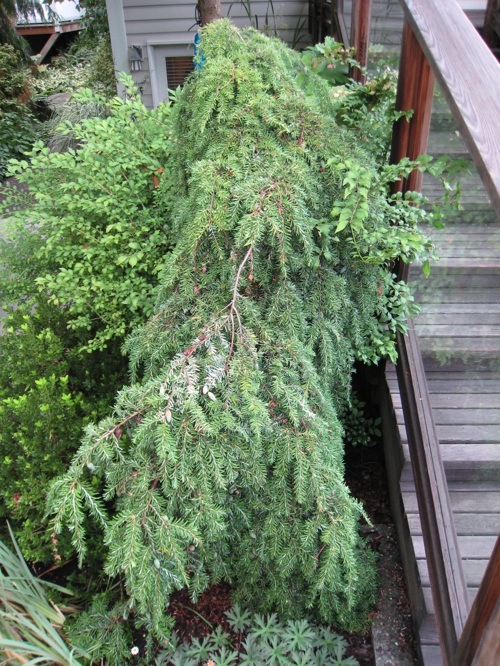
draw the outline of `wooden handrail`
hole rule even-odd
[[[488,192],[495,210],[500,214],[500,65],[458,5],[454,0],[400,0],[407,20],[427,59],[442,90]]]
[[[434,77],[438,80],[496,209],[500,214],[500,134],[498,122],[500,118],[500,67],[454,0],[401,0],[406,16],[403,36],[397,102],[399,110],[414,110],[410,122],[402,119],[395,127],[391,155],[392,161],[396,162],[405,157],[413,159],[426,151],[430,122]],[[422,360],[412,322],[407,338],[398,334],[398,377],[407,431],[437,624],[444,663],[450,666],[456,665],[458,642],[468,618],[468,599],[447,487]],[[396,184],[395,191],[421,190],[422,174],[415,172],[406,181]],[[475,623],[471,630],[476,650],[479,643],[484,625]],[[408,279],[407,267],[400,262],[398,274],[401,279]]]

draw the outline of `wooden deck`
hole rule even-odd
[[[448,222],[445,229],[431,231],[441,259],[427,281],[416,266],[413,270],[412,279],[422,311],[415,321],[426,374],[455,523],[460,553],[470,602],[474,599],[500,530],[500,225],[491,213],[478,177],[467,175],[469,186],[466,210]],[[390,395],[390,406],[397,423],[396,439],[400,442],[402,457],[401,465],[393,468],[392,479],[397,475],[402,506],[399,517],[400,537],[409,578],[409,589],[419,633],[422,661],[427,666],[442,664],[431,592],[402,409],[394,366],[388,366],[386,374]],[[440,151],[443,137],[438,137],[437,147],[431,134],[431,150]],[[429,182],[427,189],[431,197],[435,192],[435,183]]]

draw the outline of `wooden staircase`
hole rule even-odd
[[[414,321],[423,360],[457,534],[458,545],[470,603],[475,597],[500,529],[500,227],[481,182],[471,163],[471,173],[462,178],[463,210],[448,220],[444,230],[431,230],[440,258],[439,263],[432,267],[430,279],[425,279],[417,266],[412,271],[412,279],[422,311]],[[401,500],[398,522],[409,576],[409,590],[418,630],[422,661],[427,666],[442,664],[429,578],[408,445],[395,368],[389,365],[386,374],[390,395],[390,408],[395,416],[402,459],[399,466],[393,464],[392,477],[398,483]],[[438,156],[445,153],[464,158],[468,155],[450,116],[438,98],[434,110],[428,151]],[[429,178],[423,190],[431,199],[439,194],[439,185]]]

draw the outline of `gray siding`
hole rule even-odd
[[[192,44],[196,32],[195,19],[195,0],[121,0],[123,5],[127,43],[142,46],[144,59],[142,71],[133,74],[135,80],[141,87],[145,104],[150,107],[153,105],[149,59],[155,47],[171,45],[172,55],[193,53]],[[266,30],[274,36],[276,29],[281,39],[290,44],[296,43],[298,35],[302,37],[301,45],[308,44],[308,2],[304,0],[277,0],[271,4],[266,0],[251,0],[251,14],[257,17],[259,29]],[[228,2],[222,1],[223,15],[229,15],[236,24],[243,27],[251,23],[241,2]],[[270,7],[274,6],[274,17]],[[302,30],[297,28],[303,23]]]
[[[373,0],[370,39],[371,44],[378,44],[399,52],[401,41],[404,12],[398,0]],[[487,0],[456,0],[460,6],[476,27],[482,26],[484,22],[484,16]],[[350,34],[351,19],[353,0],[344,0],[344,16],[348,32]]]

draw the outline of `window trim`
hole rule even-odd
[[[167,73],[165,63],[165,58],[170,57],[184,56],[192,54],[194,58],[194,46],[191,42],[180,41],[162,41],[160,42],[148,41],[147,46],[153,105],[154,109],[162,102],[168,101],[168,87]]]

